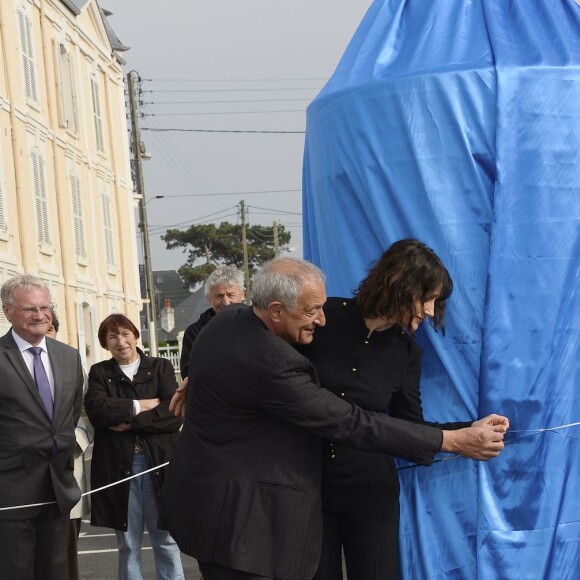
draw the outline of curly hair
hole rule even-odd
[[[430,319],[434,328],[440,327],[444,333],[445,302],[452,292],[453,284],[450,274],[433,250],[417,239],[405,239],[396,242],[389,247],[372,267],[367,276],[360,284],[355,294],[357,302],[364,316],[368,318],[384,317],[396,321],[405,327],[409,327],[415,314],[414,307],[415,302],[426,302],[436,295],[434,316]]]
[[[209,297],[212,289],[219,284],[226,284],[228,287],[236,283],[242,292],[245,291],[244,274],[241,270],[225,265],[221,265],[216,268],[209,276],[205,282],[204,289],[206,297]]]

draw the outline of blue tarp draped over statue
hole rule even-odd
[[[580,6],[573,0],[377,0],[370,8],[331,80],[308,108],[303,193],[305,255],[327,272],[329,295],[350,295],[367,268],[393,240],[416,236],[435,249],[454,277],[455,290],[448,304],[446,337],[427,328],[417,335],[425,350],[422,387],[426,419],[442,421],[463,420],[496,411],[510,416],[512,433],[501,457],[482,465],[462,458],[402,471],[401,576],[408,579],[580,579],[580,426],[539,433],[532,430],[580,422]]]

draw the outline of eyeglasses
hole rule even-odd
[[[54,305],[50,304],[50,305],[31,307],[17,307],[9,304],[9,307],[19,311],[26,316],[32,316],[39,312],[43,314],[51,314],[54,310]]]

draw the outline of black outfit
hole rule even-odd
[[[89,374],[89,384],[85,399],[85,405],[88,416],[95,429],[94,446],[91,467],[91,487],[94,489],[131,476],[137,438],[146,455],[149,466],[157,466],[170,460],[182,421],[169,411],[169,402],[177,387],[174,370],[168,359],[149,357],[139,350],[141,361],[134,379],[130,381],[113,358],[91,366]],[[126,532],[130,481],[127,481],[92,495],[91,522],[93,526],[108,527]],[[156,408],[133,415],[133,400],[158,398],[162,401]],[[163,481],[165,469],[159,469],[152,473],[158,497]],[[113,431],[107,428],[124,422],[131,422],[131,429],[123,432]]]
[[[180,360],[180,369],[181,377],[184,378],[188,376],[189,362],[192,346],[198,335],[204,327],[216,314],[212,307],[208,309],[199,316],[198,321],[189,325],[185,331],[183,338]]]
[[[322,514],[320,502],[320,472],[321,436],[378,452],[399,454],[428,465],[442,445],[442,432],[438,429],[397,420],[383,414],[370,413],[348,403],[319,386],[314,366],[288,343],[267,329],[251,307],[232,305],[222,311],[200,334],[193,346],[189,373],[191,389],[188,395],[185,424],[167,473],[160,506],[160,517],[183,552],[204,562],[260,576],[297,580],[312,578],[318,564],[322,537]]]
[[[217,564],[198,561],[198,566],[202,575],[202,580],[279,580],[274,578],[235,570],[221,566]]]
[[[344,550],[349,580],[381,580],[396,579],[398,564],[399,484],[393,457],[363,451],[332,441],[325,441],[323,447],[322,497],[323,507],[323,549],[316,580],[340,580],[342,576],[341,546]],[[316,367],[322,386],[342,398],[367,410],[414,422],[424,424],[419,387],[421,350],[413,339],[398,325],[370,334],[359,307],[353,299],[330,298],[325,305],[326,326],[317,329],[312,344],[298,348]],[[445,429],[468,427],[471,423],[450,423],[436,426]]]

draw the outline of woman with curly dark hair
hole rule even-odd
[[[421,350],[412,336],[426,317],[435,327],[444,330],[445,302],[452,292],[453,284],[448,271],[434,252],[419,240],[407,239],[396,242],[380,257],[360,284],[354,298],[329,298],[325,305],[326,326],[317,328],[313,342],[299,350],[315,364],[322,386],[345,399],[368,410],[387,413],[394,417],[424,424],[420,393]],[[398,565],[399,481],[393,457],[363,451],[330,441],[325,441],[323,447],[322,495],[324,526],[322,555],[315,580],[342,580],[342,548],[349,580],[396,580]],[[482,426],[490,423],[483,421],[437,425],[443,429],[457,429],[471,425]]]

